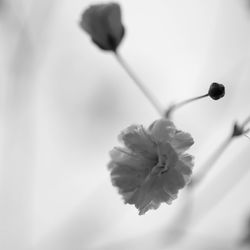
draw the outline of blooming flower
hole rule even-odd
[[[125,203],[134,204],[139,211],[139,214],[142,215],[150,209],[157,209],[163,201],[170,205],[173,200],[177,198],[178,191],[186,185],[190,180],[193,164],[193,156],[184,153],[194,142],[190,134],[181,131],[176,129],[174,123],[167,119],[156,120],[146,131],[141,125],[133,125],[124,130],[119,136],[120,140],[124,143],[125,147],[115,147],[111,152],[111,161],[108,166],[111,173],[111,179],[114,186],[118,187],[119,192],[123,197]]]
[[[120,6],[116,3],[110,3],[106,4],[98,4],[90,6],[87,10],[84,11],[81,18],[80,25],[91,37],[94,43],[99,47],[104,50],[116,51],[116,50],[122,39],[124,35],[124,27],[121,22],[121,11]]]

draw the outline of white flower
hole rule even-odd
[[[125,203],[134,204],[139,211],[140,216],[150,209],[157,209],[162,202],[171,203],[177,196],[179,189],[183,188],[190,180],[193,164],[193,157],[183,153],[194,143],[190,134],[177,130],[172,121],[165,119],[156,120],[146,131],[141,125],[133,125],[129,127],[121,133],[120,138],[123,142],[126,148],[115,147],[111,152],[111,161],[108,166],[111,172],[111,179],[114,186],[118,187],[119,192],[123,197]]]
[[[120,6],[116,3],[110,3],[106,4],[99,4],[93,5],[83,12],[82,17],[80,22],[80,26],[90,35],[94,43],[99,47],[104,50],[108,50],[115,51],[120,43],[124,35],[124,28],[121,22],[121,11]]]

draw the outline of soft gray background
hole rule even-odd
[[[97,2],[78,0],[0,0],[0,145],[1,151],[0,178],[0,248],[4,250],[24,250],[28,249],[49,250],[60,250],[97,249],[171,249],[160,239],[172,237],[165,228],[183,225],[174,221],[184,202],[184,191],[172,206],[164,205],[159,209],[140,217],[134,207],[124,204],[111,184],[106,165],[109,160],[108,151],[118,144],[117,136],[121,130],[133,123],[148,125],[158,118],[157,114],[119,65],[111,54],[100,51],[80,29],[78,24],[81,13],[89,5]],[[123,42],[120,47],[120,51],[161,104],[166,106],[174,102],[205,93],[211,82],[216,81],[225,84],[227,93],[224,99],[216,102],[208,99],[176,111],[174,117],[177,127],[192,134],[196,142],[191,151],[196,157],[195,172],[228,134],[235,119],[242,121],[250,114],[250,70],[250,3],[245,0],[157,0],[153,1],[121,0],[123,19],[127,32]],[[242,249],[235,245],[244,235],[246,219],[250,214],[249,181],[250,141],[245,137],[234,141],[217,163],[204,183],[190,200],[193,208],[187,236],[172,249]]]

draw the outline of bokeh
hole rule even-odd
[[[163,205],[158,209],[140,217],[134,206],[124,205],[120,196],[112,185],[107,167],[110,149],[119,144],[117,137],[121,130],[132,124],[150,125],[159,116],[110,53],[99,50],[79,27],[81,12],[96,1],[77,0],[73,1],[61,0],[0,0],[0,7],[0,160],[0,250],[42,250],[129,249],[247,249],[244,239],[249,233],[248,223],[250,211],[249,185],[250,139],[243,137],[234,140],[215,164],[211,172],[195,192],[189,197],[184,190],[172,205]],[[206,98],[176,111],[174,118],[177,127],[192,134],[196,142],[191,151],[195,158],[194,174],[230,132],[234,121],[242,121],[250,115],[250,15],[249,0],[233,0],[159,0],[153,1],[119,0],[122,10],[122,18],[127,31],[119,51],[158,100],[165,107],[175,102],[206,93],[211,82],[220,82],[226,86],[226,96],[217,102]]]

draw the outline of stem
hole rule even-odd
[[[172,113],[172,112],[181,107],[187,104],[192,102],[206,97],[210,95],[209,94],[206,94],[193,98],[188,99],[173,105],[173,106],[170,107],[165,114],[167,114],[164,116],[169,117],[170,117]]]
[[[248,135],[244,134],[244,136],[250,140],[250,137]]]
[[[161,116],[163,116],[164,113],[162,108],[160,106],[158,102],[152,95],[148,89],[146,88],[142,82],[135,74],[131,69],[129,66],[117,51],[113,53],[114,54],[116,58],[119,63],[124,69],[130,77],[135,83],[137,86],[143,93],[150,102],[154,107],[160,115]]]
[[[246,126],[250,121],[250,116],[243,122],[242,127]]]
[[[194,98],[188,99],[179,103],[175,104],[174,109],[180,108],[180,107],[185,105],[191,102],[204,98],[208,96],[208,94],[204,94],[206,95],[199,96]]]
[[[235,137],[229,136],[231,137],[225,138],[227,139],[223,142],[222,143],[210,157],[204,165],[201,171],[192,181],[189,187],[192,188],[193,188],[199,184],[206,176],[207,174],[213,167],[216,162],[226,149],[229,145],[233,139]]]

